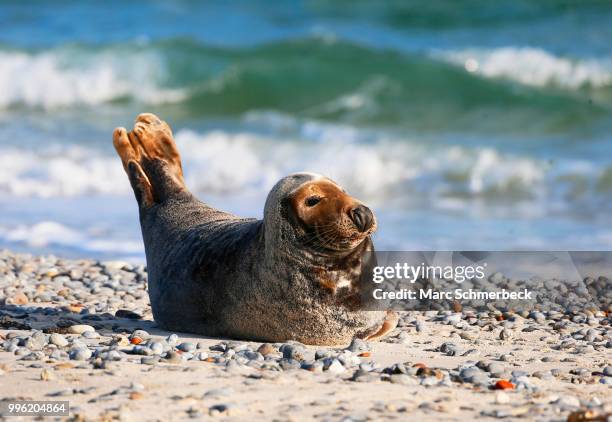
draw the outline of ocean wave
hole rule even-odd
[[[190,189],[202,197],[250,194],[263,196],[278,179],[291,172],[307,170],[325,174],[341,183],[350,191],[372,203],[383,203],[390,198],[399,198],[409,202],[413,196],[447,204],[477,198],[487,201],[503,201],[526,200],[567,203],[567,199],[587,198],[595,203],[609,203],[612,168],[581,160],[561,160],[551,163],[531,157],[503,153],[493,148],[457,146],[449,147],[389,136],[372,140],[346,127],[310,122],[301,126],[295,135],[282,139],[250,133],[230,133],[222,131],[197,132],[182,129],[175,134],[182,155],[187,183]],[[26,197],[74,197],[92,195],[131,195],[129,185],[119,161],[111,152],[80,146],[58,145],[37,151],[9,148],[0,148],[0,193],[5,196]]]
[[[142,244],[139,240],[117,239],[108,238],[106,234],[95,233],[91,230],[76,229],[55,221],[41,221],[33,224],[20,224],[11,227],[0,225],[0,241],[9,244],[17,244],[24,245],[30,248],[44,248],[51,247],[72,248],[91,253],[109,253],[125,255],[142,255]]]
[[[467,72],[490,78],[503,78],[512,80],[526,85],[539,87],[554,86],[572,90],[586,87],[598,88],[612,85],[612,59],[587,59],[579,60],[556,56],[542,49],[529,47],[502,47],[494,49],[472,49],[457,51],[451,51],[434,53],[433,57],[439,57],[450,62],[464,67]]]
[[[44,52],[0,51],[0,108],[19,106],[40,107],[46,109],[83,105],[96,105],[126,97],[135,98],[151,104],[178,101],[184,98],[180,90],[163,88],[161,84],[165,67],[153,52],[122,54],[116,54],[112,51],[93,52],[89,53],[82,49],[65,48]]]
[[[212,47],[186,40],[94,46],[67,46],[38,51],[0,50],[0,108],[33,107],[48,109],[131,102],[151,107],[157,104],[186,117],[221,115],[239,116],[254,110],[273,110],[301,117],[360,125],[406,125],[415,129],[438,129],[442,124],[453,129],[486,128],[488,123],[498,131],[532,127],[566,131],[569,125],[586,125],[610,115],[606,92],[612,74],[604,62],[574,61],[553,56],[542,50],[509,48],[483,52],[465,51],[410,54],[356,45],[339,40],[314,37],[243,48]],[[587,85],[606,91],[594,102],[586,101],[577,94],[541,89],[550,83],[573,89]],[[499,78],[521,82],[523,89],[519,90]],[[536,122],[531,117],[535,112],[541,116]],[[457,64],[473,71],[467,72]]]

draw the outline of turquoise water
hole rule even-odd
[[[0,247],[62,255],[143,259],[136,209],[127,180],[111,147],[110,136],[115,125],[129,126],[137,113],[151,110],[171,122],[184,160],[188,185],[198,196],[214,205],[247,216],[260,216],[266,193],[276,180],[291,171],[308,170],[330,175],[375,209],[381,224],[375,239],[379,249],[502,249],[609,250],[612,246],[612,4],[604,1],[465,1],[340,2],[334,1],[231,2],[110,2],[100,3],[71,1],[39,2],[6,1],[0,7]]]

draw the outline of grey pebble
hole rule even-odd
[[[25,347],[32,351],[41,350],[47,343],[46,335],[41,332],[37,331],[28,337],[24,343]]]
[[[202,361],[206,360],[209,356],[208,353],[204,352],[199,352],[194,355],[194,359],[201,361]]]
[[[162,343],[158,342],[152,342],[147,345],[147,346],[151,351],[153,354],[157,355],[161,355],[164,351],[164,347]]]
[[[75,348],[70,351],[69,356],[71,360],[83,361],[88,359],[92,357],[92,353],[89,349],[85,348]]]
[[[167,343],[171,346],[175,346],[178,342],[179,339],[177,335],[175,334],[171,334],[165,339]]]
[[[444,342],[439,348],[439,351],[449,356],[455,356],[459,353],[459,349],[457,345],[453,343],[448,342]]]
[[[89,339],[96,339],[100,338],[100,336],[97,332],[93,331],[86,331],[82,333],[82,337]]]
[[[67,339],[62,335],[58,333],[52,333],[49,338],[49,342],[59,347],[66,347],[69,343]]]
[[[315,359],[318,360],[327,358],[332,356],[332,352],[328,349],[320,349],[315,352]]]
[[[141,364],[148,365],[154,365],[160,361],[160,356],[156,355],[152,355],[154,356],[143,356],[141,359]]]
[[[370,346],[367,342],[363,340],[358,338],[354,338],[351,343],[348,347],[347,350],[354,353],[360,353],[364,352],[372,350]]]
[[[280,367],[284,370],[298,369],[301,368],[301,362],[297,360],[293,359],[282,358],[279,363]]]
[[[305,347],[291,344],[283,344],[278,350],[283,354],[283,359],[293,359],[299,361],[304,360]]]
[[[190,353],[195,351],[196,349],[196,344],[189,342],[183,342],[176,346],[178,350],[182,350],[181,351]]]
[[[346,371],[346,369],[338,359],[333,359],[331,363],[325,368],[328,372],[336,374],[342,373]]]

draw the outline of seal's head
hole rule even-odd
[[[376,229],[376,218],[370,209],[359,201],[347,194],[344,189],[329,179],[322,178],[306,182],[294,191],[290,196],[291,209],[302,227],[306,235],[311,237],[312,241],[307,240],[306,244],[319,248],[338,251],[352,250]]]
[[[326,177],[310,173],[296,173],[281,179],[271,191],[266,204],[264,221],[274,219],[277,227],[281,229],[283,237],[287,240],[294,239],[302,247],[325,253],[352,251],[376,230],[376,218],[370,209],[358,200],[352,197],[338,184]]]

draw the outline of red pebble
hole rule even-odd
[[[503,390],[514,389],[514,385],[510,382],[506,380],[500,380],[496,382],[494,386],[494,389],[499,390]]]

